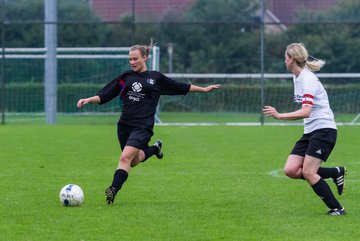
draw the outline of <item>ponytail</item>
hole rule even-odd
[[[305,64],[307,68],[313,72],[319,71],[325,64],[325,61],[323,60],[318,59],[310,55],[308,56],[313,59],[312,61],[306,60]]]
[[[314,72],[318,71],[324,66],[325,62],[325,61],[316,58],[308,54],[308,52],[305,47],[303,43],[293,43],[289,45],[288,45],[286,50],[286,54],[290,57],[294,58],[294,59],[299,67],[305,67],[309,69],[310,71]],[[314,60],[308,60],[308,57],[312,58]]]

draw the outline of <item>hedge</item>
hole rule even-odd
[[[199,93],[192,93],[185,96],[165,96],[161,98],[160,107],[162,111],[203,111],[212,112],[216,111],[237,112],[257,112],[261,110],[260,102],[261,89],[259,85],[249,84],[231,85],[225,85],[219,90],[207,94]],[[18,84],[9,84],[5,86],[5,107],[7,112],[44,112],[44,85],[40,83],[29,83]],[[352,84],[344,85],[325,85],[333,111],[340,113],[360,113],[360,84]],[[95,84],[64,84],[58,85],[57,107],[59,112],[73,113],[79,111],[76,107],[76,103],[78,99],[96,94],[103,85]],[[265,104],[276,106],[281,111],[295,110],[296,106],[293,102],[293,86],[288,84],[273,84],[265,87]],[[82,111],[119,111],[119,101],[113,101],[109,104],[103,105],[92,105],[87,107]]]

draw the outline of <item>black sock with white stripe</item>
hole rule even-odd
[[[340,203],[339,203],[333,194],[329,186],[325,180],[321,178],[320,179],[316,184],[312,185],[312,187],[314,191],[326,205],[328,207],[331,209],[336,209],[334,208],[341,209],[342,207]]]

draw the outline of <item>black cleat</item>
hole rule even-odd
[[[157,147],[158,148],[158,152],[155,154],[158,159],[162,159],[163,157],[162,145],[162,141],[161,140],[157,140],[153,146]]]
[[[338,193],[339,195],[343,195],[342,194],[345,189],[345,177],[346,171],[347,173],[346,167],[336,167],[338,171],[338,175],[335,179],[334,177],[333,180],[337,187]]]
[[[331,216],[335,216],[346,215],[346,211],[345,211],[344,207],[340,209],[330,209],[327,214],[327,215]]]
[[[106,198],[106,203],[109,204],[113,204],[116,194],[116,193],[115,189],[111,186],[109,187],[105,190]]]

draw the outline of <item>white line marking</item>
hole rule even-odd
[[[269,172],[268,171],[268,175],[279,178],[288,178],[283,174],[283,170],[282,168],[280,169],[273,170]]]

